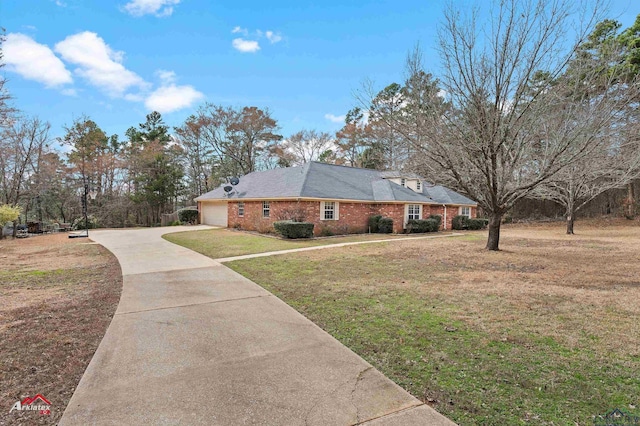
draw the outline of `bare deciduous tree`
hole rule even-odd
[[[366,126],[367,132],[367,153],[376,153],[382,169],[415,171],[420,163],[420,152],[425,147],[439,125],[437,117],[442,117],[448,107],[438,80],[424,69],[422,51],[418,43],[407,55],[405,66],[405,77],[402,84],[392,83],[378,91],[372,81],[365,81],[360,90],[355,93],[356,100],[368,115]]]
[[[176,138],[179,144],[183,147],[186,160],[186,175],[188,179],[188,184],[191,192],[190,196],[194,198],[213,189],[211,178],[213,163],[214,162],[213,149],[205,139],[203,128],[204,123],[198,116],[189,116],[182,126],[175,128]]]
[[[551,179],[564,169],[590,154],[611,124],[614,112],[619,110],[618,97],[605,95],[589,102],[567,102],[557,85],[552,91],[544,85],[535,85],[536,76],[541,70],[553,80],[562,75],[575,52],[595,23],[599,9],[595,8],[575,19],[571,11],[578,7],[572,0],[506,0],[492,3],[491,19],[487,27],[478,27],[477,12],[466,18],[451,7],[445,13],[445,20],[439,31],[439,50],[444,63],[443,87],[453,108],[442,116],[436,111],[427,113],[425,129],[434,129],[425,139],[421,152],[425,159],[423,166],[430,178],[459,190],[476,200],[489,217],[489,233],[486,249],[498,251],[502,216],[516,201],[528,195],[539,185]],[[567,41],[569,34],[573,34],[574,42]],[[555,118],[552,122],[548,120],[552,111]]]
[[[39,162],[49,140],[48,133],[51,126],[37,118],[15,120],[5,131],[0,138],[0,171],[1,175],[0,188],[3,203],[11,205],[17,205],[25,195],[25,187],[29,178],[37,175]]]
[[[605,148],[593,154],[563,169],[548,181],[536,188],[532,194],[536,198],[553,200],[565,209],[567,234],[574,234],[574,224],[577,214],[587,203],[606,191],[616,188],[622,188],[640,175],[640,151],[636,151],[634,157],[623,157],[621,153],[613,154],[609,153]]]
[[[280,147],[284,153],[289,154],[288,159],[288,165],[301,165],[313,161],[318,161],[322,154],[331,149],[334,149],[335,141],[334,137],[329,132],[318,132],[314,130],[302,130],[292,135],[281,143]]]
[[[201,136],[211,147],[218,158],[217,161],[218,167],[224,166],[226,175],[242,175],[266,168],[266,159],[272,146],[283,138],[277,132],[279,128],[277,123],[268,110],[262,110],[256,107],[245,107],[239,110],[229,107],[218,106],[208,103],[200,107],[197,113],[197,117],[200,128]]]
[[[41,160],[46,151],[49,140],[48,132],[51,126],[37,118],[25,118],[14,120],[0,135],[0,194],[4,203],[13,206],[24,203],[23,199],[27,199],[26,204],[29,204],[28,200],[38,196],[43,182],[40,175]],[[17,229],[14,225],[14,237]]]
[[[609,107],[604,109],[608,116],[603,118],[603,126],[595,136],[588,153],[555,174],[552,178],[535,188],[532,194],[536,198],[553,200],[565,209],[567,234],[573,234],[576,215],[579,210],[596,197],[606,191],[628,185],[640,175],[640,139],[638,135],[637,109],[640,102],[640,80],[637,75],[629,75],[626,68],[618,65],[624,63],[626,52],[614,36],[619,25],[616,21],[606,20],[597,25],[568,67],[567,72],[558,79],[562,84],[546,80],[547,89],[566,96],[564,103],[560,99],[555,110],[551,107],[546,117],[548,122],[553,122],[560,118],[568,121],[572,118],[564,114],[570,104],[576,110],[575,105],[598,105],[603,98]],[[584,116],[578,115],[573,121],[583,120]],[[585,133],[576,138],[592,137]]]
[[[10,125],[10,119],[16,111],[9,103],[11,96],[5,87],[6,83],[6,79],[3,74],[0,74],[0,129],[6,127]],[[0,69],[4,67],[2,45],[5,39],[4,32],[4,28],[0,28]]]

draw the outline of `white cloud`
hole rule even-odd
[[[133,16],[138,17],[150,14],[160,17],[170,16],[173,12],[173,6],[179,4],[181,0],[131,0],[129,3],[125,4],[123,8],[125,12]]]
[[[163,113],[168,113],[191,106],[194,103],[202,99],[205,96],[192,87],[187,85],[183,86],[177,86],[173,84],[161,86],[149,95],[145,102],[145,106],[150,110],[154,110]]]
[[[324,118],[334,123],[344,123],[346,117],[345,115],[337,116],[333,115],[335,114],[325,114]]]
[[[53,52],[48,46],[38,43],[29,36],[19,33],[11,33],[7,35],[2,47],[3,48],[4,60],[8,70],[15,72],[26,79],[37,81],[44,84],[48,87],[55,87],[74,82],[72,76],[63,63]]]
[[[67,5],[66,3],[60,0],[55,0],[55,4],[60,7],[66,7]]]
[[[234,34],[241,34],[245,37],[249,37],[258,39],[265,38],[272,44],[278,43],[283,40],[282,36],[270,30],[264,31],[258,29],[251,33],[245,28],[236,25],[231,32]],[[242,52],[254,53],[260,49],[259,42],[254,40],[248,40],[244,38],[236,38],[231,42],[234,48]]]
[[[282,36],[281,36],[278,34],[276,34],[272,31],[266,31],[265,34],[266,38],[273,44],[277,43],[282,40]]]
[[[231,32],[235,34],[238,33],[248,36],[248,30],[239,26],[237,26],[233,28]]]
[[[237,50],[241,52],[248,53],[254,53],[261,49],[257,41],[247,40],[241,38],[237,38],[232,41],[232,46]]]
[[[166,113],[189,107],[205,96],[191,85],[176,85],[177,76],[174,71],[159,69],[154,72],[160,82],[159,86],[151,92],[151,84],[135,73],[125,68],[123,64],[124,52],[114,51],[97,33],[83,32],[69,36],[55,45],[55,50],[65,62],[78,66],[73,72],[85,79],[89,84],[98,88],[111,97],[124,99],[133,102],[143,102],[148,109],[155,110]],[[48,46],[38,43],[28,36],[18,33],[7,34],[3,47],[4,60],[8,70],[19,74],[25,78],[43,83],[48,87],[59,87],[73,82],[72,74]],[[77,89],[62,86],[61,93],[67,96],[78,96]],[[249,45],[246,51],[256,51],[250,45],[257,42],[246,41]]]
[[[149,86],[140,76],[124,67],[121,63],[125,53],[112,50],[96,33],[86,31],[70,36],[55,45],[55,51],[59,53],[65,61],[78,65],[74,72],[84,78],[91,84],[103,90],[111,97],[123,97],[126,91],[132,88],[144,89]]]
[[[160,79],[164,86],[165,85],[175,82],[176,78],[176,73],[173,71],[169,71],[160,69],[155,72],[156,76]]]

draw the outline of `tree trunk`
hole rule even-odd
[[[566,223],[567,227],[566,232],[569,235],[573,235],[574,233],[575,210],[571,207],[568,207],[566,213]]]
[[[575,218],[574,215],[569,214],[567,217],[566,221],[567,227],[566,233],[569,235],[573,235],[574,233],[574,222]]]
[[[489,233],[486,248],[488,250],[499,251],[500,227],[503,214],[491,213],[489,221]]]
[[[627,187],[628,191],[627,202],[627,210],[625,213],[626,218],[632,220],[635,216],[635,197],[634,190],[633,181],[632,181],[628,183]]]

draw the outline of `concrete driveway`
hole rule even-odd
[[[149,424],[230,425],[454,425],[450,421],[403,390],[362,359],[293,309],[259,286],[211,259],[161,239],[163,233],[200,229],[196,226],[129,230],[91,231],[91,238],[115,254],[121,265],[124,279],[122,296],[114,318],[76,390],[61,420],[61,425],[145,425]]]

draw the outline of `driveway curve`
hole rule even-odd
[[[129,230],[91,231],[91,239],[112,251],[122,265],[123,289],[120,302],[109,328],[81,380],[61,420],[60,425],[141,425],[154,424],[227,425],[449,425],[453,423],[400,388],[365,361],[269,292],[214,260],[161,239],[164,233],[207,228],[203,227],[173,227]]]

